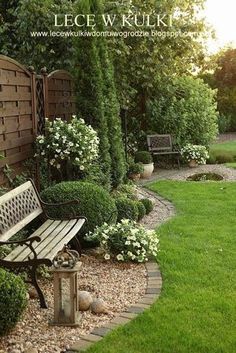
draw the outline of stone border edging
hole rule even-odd
[[[145,295],[141,298],[137,302],[126,309],[126,311],[122,312],[117,316],[109,322],[105,323],[103,326],[95,328],[92,332],[84,336],[81,336],[81,338],[78,342],[74,343],[67,353],[82,352],[89,348],[93,344],[99,341],[108,333],[119,326],[123,325],[129,322],[136,317],[140,313],[149,308],[156,300],[159,296],[161,292],[162,284],[162,279],[158,264],[154,261],[150,261],[145,264],[147,272],[147,285]]]

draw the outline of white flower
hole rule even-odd
[[[122,254],[118,254],[116,257],[118,261],[124,261],[124,258]]]
[[[130,245],[131,244],[130,240],[126,240],[125,245]]]
[[[104,257],[105,260],[109,260],[110,258],[110,254],[106,253]]]
[[[80,170],[84,170],[85,168],[82,164],[80,167]]]

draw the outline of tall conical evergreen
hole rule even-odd
[[[122,140],[122,136],[120,115],[120,108],[117,96],[115,84],[114,79],[114,69],[109,57],[106,43],[104,39],[100,39],[99,46],[100,57],[102,65],[103,77],[104,84],[103,89],[104,97],[105,115],[108,125],[108,136],[110,144],[111,167],[111,173],[112,183],[114,187],[118,186],[123,181],[125,174],[126,170],[125,165],[125,156],[123,144]]]
[[[108,135],[108,125],[106,117],[104,113],[103,80],[98,48],[97,38],[80,38],[75,41],[76,49],[75,66],[75,71],[77,99],[77,105],[80,116],[84,118],[85,121],[93,126],[97,130],[100,141],[100,161],[101,169],[105,176],[105,184],[109,187],[111,180],[111,166],[110,147]],[[86,5],[88,5],[88,0],[84,3],[86,4],[80,3],[81,8],[80,11],[83,10],[87,13]]]
[[[106,39],[99,37],[91,37],[87,38],[83,37],[76,40],[77,54],[76,60],[78,73],[77,76],[78,108],[85,120],[97,129],[100,140],[100,149],[102,169],[105,173],[111,177],[112,185],[114,187],[118,186],[123,180],[125,173],[125,158],[122,140],[121,122],[119,115],[120,110],[116,90],[114,78],[114,68],[109,56]],[[80,0],[78,12],[86,14],[92,13],[97,15],[102,13],[102,6],[100,0]],[[98,22],[99,17],[97,17],[97,30],[104,31],[102,21]]]

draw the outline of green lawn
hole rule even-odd
[[[213,161],[215,159],[221,163],[229,162],[233,162],[236,161],[236,141],[229,141],[224,143],[212,144],[210,147],[210,156]]]
[[[151,189],[173,201],[177,210],[177,216],[161,227],[159,231],[160,241],[160,251],[158,257],[164,281],[161,297],[151,308],[129,324],[122,327],[108,335],[105,339],[91,347],[87,352],[92,353],[236,353],[236,207],[236,183],[209,182],[205,183],[162,181],[151,185]]]

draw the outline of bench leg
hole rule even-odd
[[[40,303],[40,307],[46,309],[47,309],[47,305],[42,291],[40,287],[39,286],[37,279],[37,275],[36,270],[37,272],[37,267],[32,267],[30,274],[31,278],[32,284],[35,288],[38,294],[39,299]]]
[[[79,239],[75,236],[72,240],[72,242],[76,248],[76,249],[81,257],[82,254],[82,252],[81,245]]]

